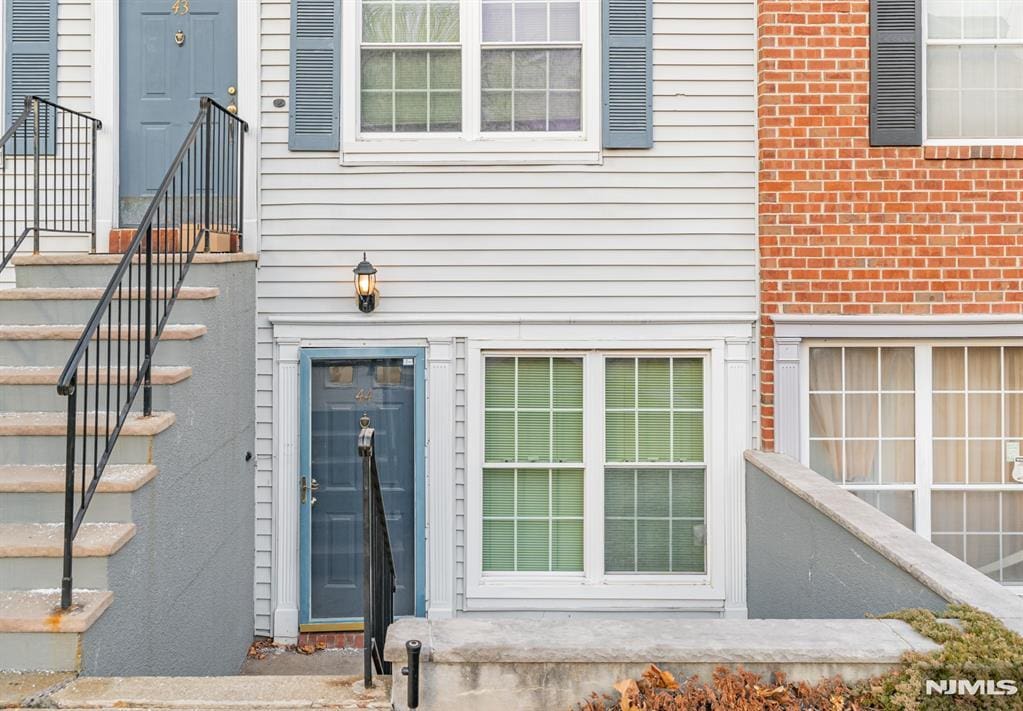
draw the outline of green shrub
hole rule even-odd
[[[921,634],[943,646],[932,654],[906,653],[899,667],[890,673],[861,686],[857,691],[857,697],[864,707],[881,711],[935,711],[973,709],[997,711],[1023,708],[1023,688],[1013,696],[975,695],[926,695],[925,680],[997,680],[1008,679],[1023,684],[1023,637],[1009,630],[995,617],[967,605],[952,605],[941,615],[959,622],[942,621],[930,610],[913,609],[889,614],[885,618],[905,621]]]

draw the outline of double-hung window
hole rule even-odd
[[[1023,347],[995,343],[971,345],[947,342],[871,346],[821,344],[808,347],[808,460],[811,468],[837,482],[995,580],[1011,586],[1023,586],[1023,485],[1012,476],[1023,444]]]
[[[705,405],[705,358],[701,355],[589,353],[585,354],[494,354],[483,355],[483,430],[481,492],[481,576],[498,578],[526,574],[551,580],[576,578],[602,582],[626,581],[637,574],[681,581],[707,575],[707,487]]]
[[[1023,0],[926,0],[926,106],[928,139],[947,141],[980,140],[1023,140]]]
[[[350,163],[368,162],[585,161],[598,159],[599,95],[599,4],[588,0],[355,0],[343,3],[343,159]]]

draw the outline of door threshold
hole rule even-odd
[[[337,632],[364,632],[364,623],[360,621],[358,622],[344,622],[308,623],[299,625],[299,629],[300,633]]]

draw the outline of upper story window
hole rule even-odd
[[[599,4],[588,0],[363,0],[343,4],[343,155],[345,162],[517,162],[591,162],[599,157]]]
[[[1023,3],[1019,0],[926,0],[926,94],[928,138],[941,140],[976,139],[1023,139]]]

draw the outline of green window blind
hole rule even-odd
[[[681,358],[608,358],[605,367],[605,442],[606,458],[609,463],[671,462],[682,463],[701,463],[704,457],[703,360],[699,358]]]
[[[608,466],[605,471],[605,571],[612,573],[699,573],[705,571],[705,516],[704,469],[670,466],[704,462],[704,388],[703,359],[688,357],[618,357],[605,360],[605,453]]]
[[[704,473],[703,469],[660,469],[612,468],[605,471],[605,571],[613,573],[705,573],[705,510]]]
[[[578,463],[582,462],[583,436],[583,362],[578,358],[496,357],[486,359],[485,379],[485,458],[487,463]]]
[[[583,455],[583,362],[580,358],[530,357],[487,357],[485,361],[484,404],[484,454],[487,465],[483,473],[483,571],[488,572],[506,571],[575,572],[583,570],[583,469],[549,465],[581,464]]]
[[[582,571],[583,564],[583,471],[579,469],[486,469],[483,473],[483,568],[484,572],[501,571]]]

